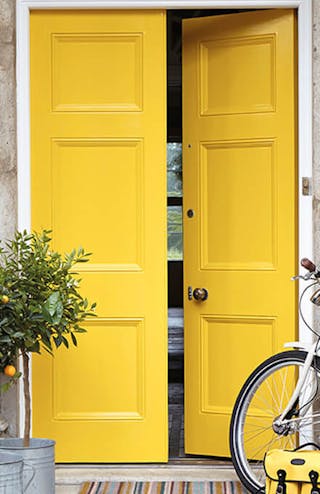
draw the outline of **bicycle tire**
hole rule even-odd
[[[309,418],[299,418],[299,411],[305,404],[319,400],[318,381],[320,370],[320,360],[317,356],[313,360],[310,372],[314,375],[316,370],[317,377],[316,381],[311,379],[307,387],[302,392],[296,407],[296,414],[292,417],[291,426],[295,432],[281,431],[276,431],[272,428],[274,419],[283,411],[289,396],[287,386],[293,388],[296,381],[297,370],[303,365],[307,354],[305,351],[293,350],[276,354],[265,361],[256,368],[245,382],[238,396],[233,409],[230,426],[230,448],[233,464],[239,478],[244,486],[252,493],[264,493],[265,474],[262,468],[263,464],[263,458],[268,449],[278,448],[285,449],[292,449],[300,443],[309,442],[311,434],[317,433],[317,441],[320,437],[320,413],[318,414],[319,422],[316,432],[314,422]],[[273,392],[278,384],[282,386],[281,394]],[[257,447],[255,443],[259,443],[257,453],[252,449]],[[284,373],[292,383],[287,384],[287,377],[283,377]],[[259,398],[262,404],[259,411]],[[258,424],[263,422],[263,426]]]

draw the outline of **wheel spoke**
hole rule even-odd
[[[277,436],[275,435],[272,439],[265,444],[261,446],[262,445],[259,445],[259,449],[255,450],[253,456],[253,460],[254,458],[254,457],[259,456],[262,454],[260,453],[264,453],[269,450],[274,443],[280,439],[278,438],[283,436]]]
[[[285,376],[283,372],[282,385],[282,392],[280,404],[280,410],[283,410],[284,406],[284,396],[286,393],[286,382],[288,371],[288,367],[286,367],[285,370]]]
[[[260,435],[266,433],[264,432],[270,428],[266,428],[248,437],[247,435],[246,439],[246,443],[247,443],[252,440],[256,438]]]

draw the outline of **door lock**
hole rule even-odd
[[[195,214],[193,209],[189,209],[188,208],[187,213],[188,218],[193,218]]]
[[[195,300],[204,302],[203,301],[207,300],[208,296],[208,290],[205,288],[195,288],[192,293],[192,295]],[[193,298],[192,297],[189,297],[189,300]]]

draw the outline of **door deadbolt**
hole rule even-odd
[[[193,209],[189,209],[188,208],[187,213],[188,218],[193,218],[195,213],[194,214],[194,210]]]

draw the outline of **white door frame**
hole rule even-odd
[[[219,8],[230,9],[296,8],[298,15],[298,52],[304,55],[298,57],[298,159],[299,179],[298,183],[299,211],[299,238],[298,257],[308,257],[313,259],[313,233],[312,210],[312,197],[302,195],[302,177],[312,177],[312,4],[312,0],[125,0],[17,0],[17,56],[16,63],[17,93],[17,156],[18,178],[18,228],[30,230],[31,221],[30,156],[30,42],[29,22],[31,10],[46,9],[192,9],[215,9]],[[311,341],[311,333],[300,320],[299,328],[300,339],[306,342]],[[312,307],[310,303],[303,309],[307,320],[312,321]],[[300,291],[304,288],[302,284]]]

